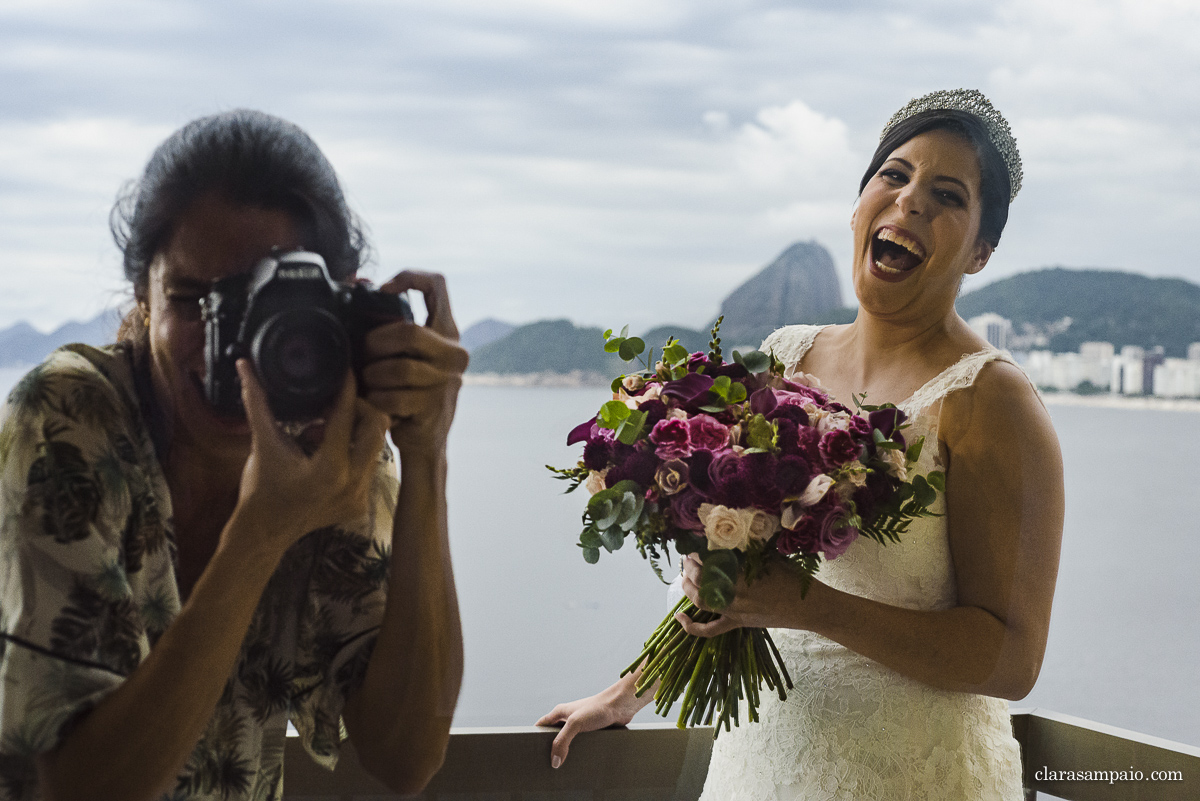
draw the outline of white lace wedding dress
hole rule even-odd
[[[748,723],[743,709],[741,726],[720,734],[715,744],[701,801],[1022,801],[1019,745],[1013,737],[1007,701],[990,697],[938,690],[903,676],[828,639],[806,631],[771,629],[795,686],[784,703],[764,690],[757,724]],[[944,517],[915,520],[901,543],[884,546],[860,537],[841,557],[823,564],[818,578],[835,588],[892,605],[915,609],[944,609],[956,604],[956,589]],[[989,349],[965,356],[900,405],[912,424],[906,437],[927,436],[917,471],[925,473],[937,467],[938,401],[951,392],[971,385],[983,366],[994,359],[1012,360],[1001,351]],[[765,342],[786,365],[797,364],[816,338],[818,326],[791,326],[775,332]],[[940,496],[934,511],[945,511]]]

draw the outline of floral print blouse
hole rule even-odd
[[[170,496],[147,421],[152,418],[138,401],[130,346],[120,344],[98,349],[76,344],[60,349],[22,379],[7,398],[0,435],[0,801],[39,801],[34,757],[58,746],[78,720],[136,669],[180,610]],[[286,553],[261,598],[236,665],[207,728],[166,800],[266,801],[282,798],[284,736],[290,719],[312,758],[332,769],[338,757],[341,712],[348,693],[362,681],[385,605],[392,522],[399,487],[390,453],[382,455],[369,518],[309,533]],[[164,720],[147,720],[146,726],[171,725]]]

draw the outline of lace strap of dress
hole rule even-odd
[[[790,325],[778,329],[771,333],[763,342],[759,349],[764,353],[773,351],[775,356],[785,365],[792,366],[800,362],[805,354],[811,347],[817,335],[825,326],[815,325]]]
[[[910,398],[898,406],[911,417],[914,417],[953,391],[970,387],[975,381],[984,366],[993,361],[1003,361],[1019,367],[1008,352],[989,347],[982,350],[966,354],[958,361],[936,376],[915,392]]]

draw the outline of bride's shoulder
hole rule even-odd
[[[1048,413],[1028,375],[1016,364],[1004,358],[993,358],[982,365],[970,386],[949,394],[944,399],[941,416],[942,436],[949,446],[974,443],[984,447],[1002,440],[1018,442],[1047,430],[1052,431]]]
[[[796,324],[782,327],[776,330],[766,337],[759,349],[764,353],[773,351],[776,357],[786,364],[796,364],[812,346],[817,336],[821,331],[841,326]]]

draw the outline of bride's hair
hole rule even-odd
[[[960,136],[970,142],[976,152],[980,170],[981,213],[980,237],[993,246],[997,246],[1007,221],[1010,201],[1010,180],[1007,166],[1000,152],[992,142],[984,124],[972,113],[951,109],[939,109],[919,113],[895,124],[882,139],[860,182],[859,194],[895,149],[916,136],[934,130],[947,130]]]

